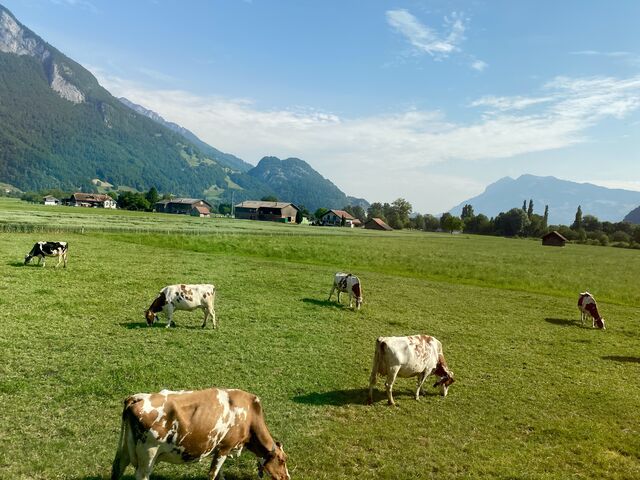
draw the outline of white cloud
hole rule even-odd
[[[445,58],[450,54],[459,50],[459,45],[464,39],[465,24],[463,19],[460,15],[453,13],[450,18],[445,18],[445,24],[450,30],[448,34],[444,35],[439,34],[429,27],[423,24],[414,16],[406,10],[403,9],[399,10],[390,10],[386,12],[387,21],[393,28],[407,38],[412,45],[416,49],[421,52],[425,52],[435,57],[440,57]]]
[[[488,66],[489,65],[485,62],[481,60],[473,60],[471,64],[471,68],[481,72],[485,70]]]
[[[390,201],[403,195],[421,212],[443,211],[483,189],[473,181],[459,176],[439,177],[427,172],[433,164],[449,162],[453,172],[457,161],[479,161],[512,158],[517,155],[563,148],[588,140],[587,129],[605,118],[622,118],[640,109],[640,76],[623,79],[604,77],[573,79],[561,76],[542,86],[543,94],[538,96],[484,97],[470,104],[482,110],[475,121],[460,123],[448,121],[442,112],[411,109],[388,114],[354,118],[347,118],[316,110],[264,110],[250,100],[197,95],[177,90],[150,90],[92,69],[102,84],[117,96],[123,96],[191,130],[211,145],[255,163],[264,155],[275,155],[283,158],[294,156],[302,158],[350,195],[363,196],[373,201]]]

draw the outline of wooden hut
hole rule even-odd
[[[558,232],[554,230],[554,231],[550,232],[546,234],[542,237],[542,246],[557,246],[561,247],[566,245],[565,244],[568,240],[562,235]]]
[[[382,219],[374,217],[370,219],[365,223],[364,228],[367,229],[373,229],[378,230],[389,231],[393,230],[389,225],[385,223]]]

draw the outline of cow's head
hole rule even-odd
[[[605,330],[606,329],[605,325],[605,321],[602,317],[598,319],[594,319],[594,323],[597,328]]]
[[[287,457],[283,449],[283,445],[279,442],[276,442],[270,452],[258,462],[258,474],[261,479],[265,473],[274,480],[290,480],[290,476],[286,465]]]
[[[357,283],[353,285],[352,290],[354,295],[356,299],[356,309],[359,310],[363,302],[361,283]]]
[[[440,387],[440,391],[442,396],[447,396],[449,386],[454,383],[455,379],[452,371],[447,371],[444,376],[439,376],[438,379],[434,385],[434,387]]]
[[[33,257],[31,256],[33,255],[27,254],[25,255],[24,264],[26,265],[30,262]]]
[[[157,319],[157,315],[150,309],[149,309],[145,311],[145,318],[148,326],[152,326],[155,322]]]

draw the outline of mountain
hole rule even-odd
[[[25,191],[55,188],[69,190],[94,188],[95,180],[118,187],[131,187],[142,191],[154,186],[161,192],[182,196],[205,197],[215,202],[241,201],[270,195],[311,208],[317,206],[340,208],[352,200],[303,161],[284,161],[275,176],[265,162],[255,168],[233,155],[224,153],[204,143],[191,132],[138,105],[113,97],[89,71],[47,43],[17,20],[6,8],[0,5],[0,181]]]
[[[119,100],[124,104],[138,113],[147,117],[181,135],[200,150],[204,155],[214,160],[221,165],[241,172],[245,172],[253,168],[253,165],[231,154],[222,152],[206,143],[189,130],[175,123],[167,121],[161,116],[155,112],[133,102],[121,96]]]
[[[330,208],[341,208],[347,205],[359,205],[366,209],[369,205],[366,200],[347,196],[336,186],[317,172],[306,162],[297,158],[289,158],[282,160],[276,157],[263,157],[256,167],[247,172],[248,175],[266,184],[275,192],[278,199],[291,201],[304,206],[312,212],[321,207]],[[236,180],[232,174],[232,179]]]
[[[635,208],[624,217],[623,221],[635,224],[640,224],[640,206],[636,208]]]
[[[521,207],[524,200],[533,199],[535,213],[543,214],[545,205],[549,205],[549,224],[562,224],[569,225],[574,221],[577,208],[579,204],[584,215],[594,215],[602,221],[618,222],[622,220],[625,214],[640,203],[640,192],[618,189],[611,189],[587,183],[579,183],[563,180],[551,176],[545,177],[524,174],[516,179],[505,177],[488,186],[482,194],[467,200],[450,210],[453,215],[460,215],[464,204],[472,204],[475,214],[482,213],[491,217],[515,207]]]

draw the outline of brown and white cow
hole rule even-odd
[[[290,480],[286,464],[287,457],[281,443],[274,441],[266,425],[260,400],[257,396],[240,390],[211,388],[198,391],[175,391],[163,390],[158,393],[138,393],[125,399],[119,443],[112,468],[111,480],[120,480],[128,464],[132,464],[136,470],[136,480],[148,480],[156,463],[161,461],[178,464],[202,460],[208,457],[212,458],[208,476],[210,480],[223,478],[221,471],[224,462],[228,456],[239,456],[244,446],[258,457],[258,473],[261,478],[265,472],[274,480]]]
[[[395,405],[392,393],[393,384],[398,376],[404,378],[417,376],[417,387],[414,399],[418,400],[421,388],[427,377],[433,374],[438,378],[433,387],[440,387],[441,395],[446,396],[450,385],[454,382],[453,372],[449,370],[443,354],[441,342],[434,337],[426,335],[413,335],[402,337],[379,337],[376,341],[375,351],[370,379],[368,403],[371,404],[373,400],[373,388],[376,383],[378,375],[386,376],[385,384],[389,405]]]
[[[199,308],[204,309],[204,321],[201,328],[205,327],[210,315],[214,329],[217,325],[214,307],[215,297],[215,287],[210,284],[178,284],[167,286],[162,289],[157,297],[145,312],[145,317],[148,325],[151,326],[157,319],[157,314],[162,311],[167,315],[167,327],[176,326],[172,319],[174,311],[179,310],[192,311]]]
[[[604,318],[600,316],[595,299],[589,292],[584,292],[579,294],[578,307],[581,313],[581,321],[583,325],[585,320],[588,316],[592,316],[592,327],[596,327],[601,329],[606,330]]]
[[[328,300],[330,300],[335,290],[337,290],[337,299],[340,304],[340,293],[345,292],[349,294],[349,307],[351,308],[353,304],[353,298],[356,298],[356,308],[359,310],[363,302],[362,289],[360,279],[356,276],[350,273],[345,273],[339,272],[335,274],[332,288],[330,292]]]
[[[30,252],[25,257],[24,264],[27,265],[34,257],[38,257],[38,266],[42,261],[42,267],[45,267],[45,257],[50,256],[57,256],[58,258],[57,268],[63,260],[65,269],[67,265],[67,260],[68,246],[67,242],[50,242],[40,241],[35,243]]]

